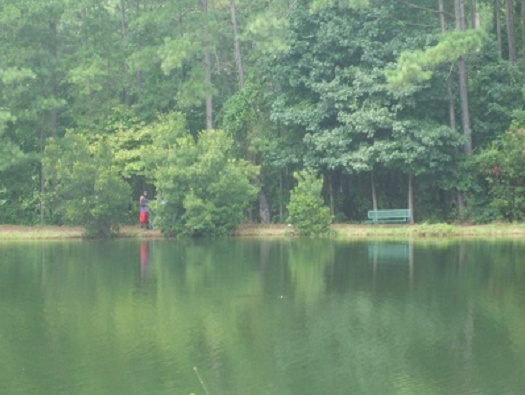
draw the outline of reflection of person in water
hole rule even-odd
[[[147,276],[148,267],[149,263],[149,243],[144,241],[140,243],[140,263],[141,275],[141,279],[145,279]]]

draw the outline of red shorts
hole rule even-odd
[[[139,216],[139,222],[142,224],[147,224],[149,221],[149,213],[147,212],[141,212]]]

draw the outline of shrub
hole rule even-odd
[[[185,130],[182,114],[173,114],[159,120],[155,128],[155,134],[152,151],[150,155],[158,199],[154,224],[165,234],[171,235],[175,234],[196,237],[225,235],[233,231],[242,221],[247,209],[257,196],[258,188],[254,183],[258,168],[246,161],[234,158],[232,154],[233,141],[224,131],[203,131],[195,138]]]
[[[485,213],[489,210],[494,214],[492,220],[503,220],[511,222],[521,222],[525,220],[525,130],[513,127],[502,136],[500,140],[495,142],[476,156],[477,173],[483,177],[481,185],[485,188],[488,202],[484,207]]]
[[[87,139],[83,136],[67,133],[65,137],[51,142],[46,148],[43,162],[46,179],[46,193],[45,198],[46,204],[53,215],[59,221],[73,225],[85,226],[85,235],[92,237],[107,237],[118,231],[120,225],[125,221],[129,207],[131,192],[129,185],[121,178],[113,164],[113,155],[107,146],[103,145],[90,146]]]
[[[289,220],[293,225],[299,235],[305,236],[318,235],[328,232],[332,219],[329,208],[325,206],[321,193],[323,182],[322,177],[317,177],[315,173],[311,170],[304,170],[294,173],[294,177],[297,181],[296,187],[292,190],[288,207],[289,215]]]

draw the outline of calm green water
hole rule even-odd
[[[120,241],[0,243],[0,394],[152,394],[211,395],[458,394],[524,394],[525,385],[525,243],[516,241],[483,241],[433,244],[315,241],[266,241],[248,240],[201,242],[118,240]]]

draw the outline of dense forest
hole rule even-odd
[[[193,234],[220,233],[242,222],[286,222],[289,218],[289,204],[298,180],[309,180],[313,171],[319,177],[323,199],[335,222],[363,222],[369,209],[411,208],[416,222],[455,222],[522,221],[525,217],[525,0],[75,0],[0,0],[0,224],[90,224],[94,227],[136,222],[137,198],[144,189],[150,192],[152,210],[164,232]]]

